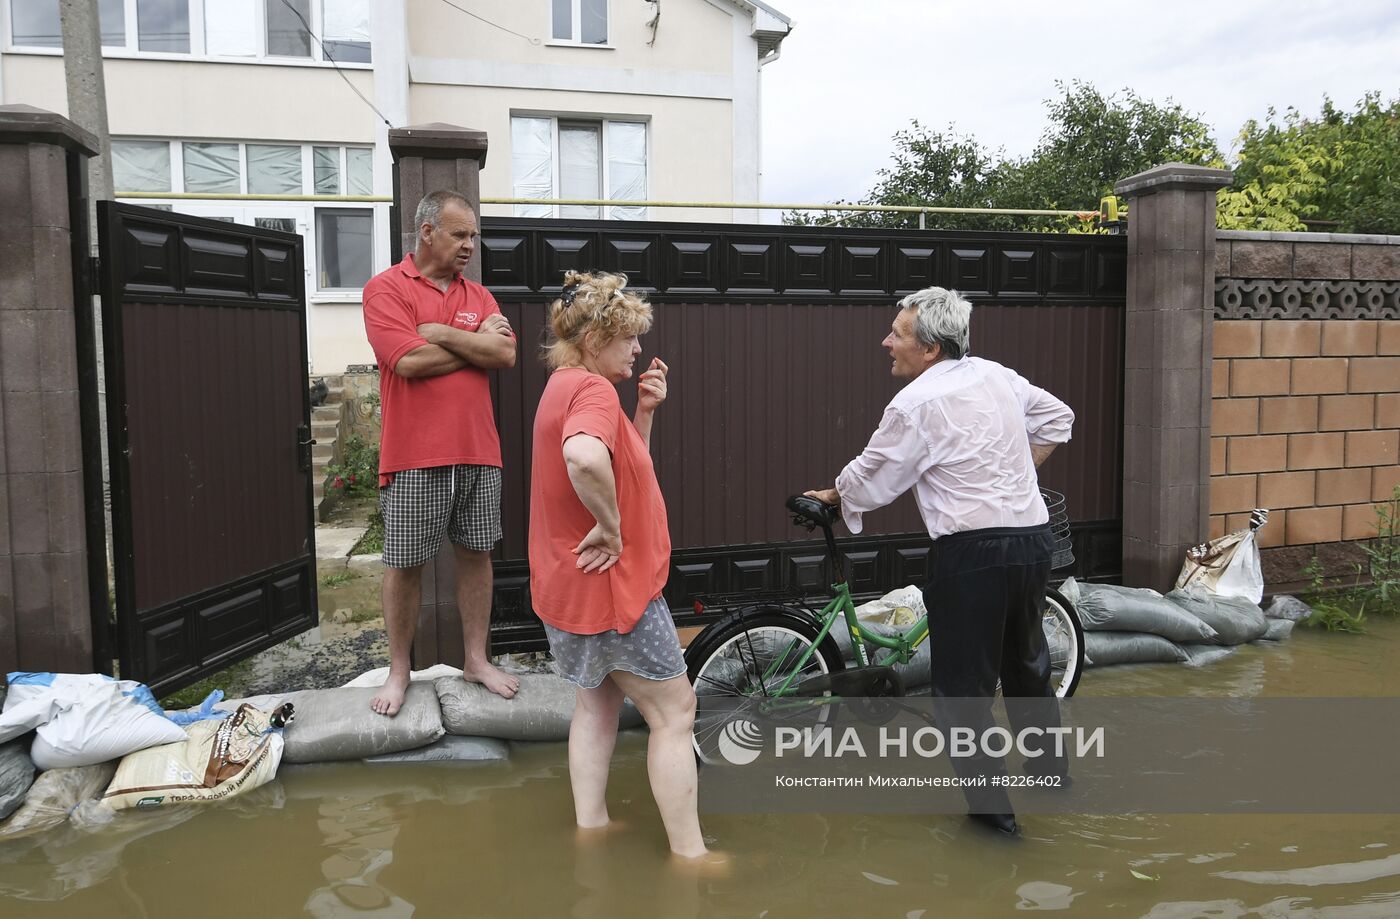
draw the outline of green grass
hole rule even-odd
[[[185,688],[166,696],[159,701],[162,707],[168,710],[183,709],[198,706],[215,688],[224,690],[226,698],[236,698],[244,695],[253,675],[253,664],[251,660],[245,660],[236,663]]]
[[[351,553],[352,555],[367,554],[382,554],[384,545],[384,521],[378,510],[373,510],[368,521],[368,528],[365,534],[356,544]]]
[[[331,589],[344,585],[356,576],[347,572],[330,574],[322,577],[319,582],[322,588]]]

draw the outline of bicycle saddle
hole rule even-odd
[[[805,524],[810,530],[814,525],[829,528],[840,519],[839,507],[827,504],[817,499],[804,495],[793,495],[787,499],[786,506],[793,514],[793,522]]]

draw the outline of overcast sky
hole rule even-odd
[[[1131,87],[1141,96],[1161,103],[1169,98],[1212,124],[1217,142],[1228,151],[1245,119],[1263,118],[1269,106],[1317,113],[1325,94],[1348,109],[1366,90],[1380,90],[1388,100],[1400,96],[1400,0],[1349,0],[1333,3],[1286,0],[1172,0],[1168,3],[1080,0],[1058,2],[907,0],[768,0],[795,23],[778,60],[762,69],[764,199],[771,202],[812,202],[863,198],[893,149],[891,136],[914,119],[939,130],[950,124],[1011,156],[1030,153],[1045,125],[1044,100],[1055,94],[1054,80],[1082,79],[1106,92]]]

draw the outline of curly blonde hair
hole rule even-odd
[[[565,273],[562,295],[550,305],[549,315],[550,339],[542,349],[544,362],[552,369],[582,364],[587,337],[593,336],[593,347],[601,348],[619,337],[645,334],[652,324],[652,307],[637,292],[625,290],[628,279],[624,273],[582,272],[570,270]]]

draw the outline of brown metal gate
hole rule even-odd
[[[302,242],[300,236],[109,202],[99,203],[101,287],[105,344],[119,672],[167,693],[317,624],[307,373],[307,339]]]

